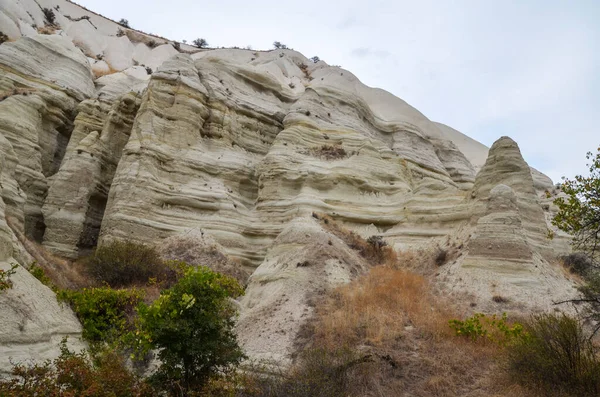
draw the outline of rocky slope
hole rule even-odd
[[[324,212],[363,236],[379,235],[396,248],[441,244],[451,238],[462,246],[459,258],[442,268],[438,276],[441,286],[457,293],[468,293],[485,307],[494,293],[509,294],[525,308],[545,308],[552,300],[548,294],[530,298],[548,288],[560,295],[572,293],[572,284],[549,263],[565,247],[563,239],[547,240],[550,205],[541,204],[546,191],[554,192],[551,180],[527,165],[514,141],[503,137],[490,149],[446,125],[433,122],[405,102],[384,91],[367,87],[348,71],[319,62],[315,64],[293,50],[256,51],[233,49],[200,50],[125,28],[65,0],[8,0],[0,2],[0,29],[11,39],[0,46],[0,188],[0,261],[29,263],[14,234],[21,233],[59,255],[75,258],[112,239],[129,239],[158,244],[169,238],[199,228],[251,275],[241,306],[240,336],[251,355],[284,359],[292,353],[295,337],[311,311],[309,301],[314,292],[348,280],[368,266],[310,218],[313,212]],[[31,299],[52,302],[51,293],[22,271],[16,282],[28,291]],[[0,330],[0,346],[10,346],[9,334],[22,335],[34,347],[44,338],[26,329]],[[79,329],[71,314],[66,321],[50,335],[76,334]],[[61,316],[35,317],[51,330]],[[56,26],[47,26],[42,8],[53,9]],[[0,317],[16,305],[0,305]],[[54,306],[40,309],[52,313],[64,310]]]

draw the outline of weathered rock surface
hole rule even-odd
[[[501,309],[490,297],[505,294],[517,308],[547,308],[553,297],[570,295],[573,285],[548,261],[565,247],[566,236],[551,241],[546,238],[553,209],[543,192],[556,193],[549,178],[527,165],[514,141],[504,136],[490,148],[443,124],[435,123],[405,102],[384,91],[367,87],[348,71],[310,60],[292,50],[259,51],[226,49],[201,50],[125,28],[65,0],[0,0],[0,27],[11,39],[0,46],[0,263],[15,260],[25,266],[30,259],[15,236],[24,234],[60,255],[74,258],[111,239],[128,239],[161,245],[169,258],[207,264],[242,279],[251,272],[238,330],[245,347],[253,356],[289,360],[303,323],[312,313],[311,298],[365,270],[366,265],[351,251],[309,218],[313,211],[326,213],[363,236],[380,235],[396,247],[437,243],[451,236],[465,244],[457,259],[440,269],[438,281],[447,291],[471,294],[478,307]],[[51,293],[20,269],[14,289],[0,308],[0,318],[10,318],[6,329],[0,327],[0,353],[22,351],[23,356],[51,357],[57,337],[80,332],[71,312],[57,305]],[[43,7],[53,7],[56,17],[55,35],[38,35],[35,28],[45,25]],[[202,230],[200,237],[189,230]]]
[[[34,359],[42,361],[54,358],[60,354],[59,345],[62,339],[67,337],[67,346],[73,351],[81,350],[84,346],[81,340],[81,326],[70,308],[57,302],[55,295],[50,289],[42,284],[25,269],[19,265],[16,274],[10,276],[14,286],[0,294],[0,360],[0,374],[10,371],[11,366],[10,361],[17,363]],[[10,263],[0,260],[0,269],[6,270],[10,268]]]
[[[324,293],[334,287],[348,282],[366,270],[368,266],[360,256],[337,237],[323,230],[319,224],[311,218],[298,218],[289,224],[274,241],[262,263],[251,276],[246,294],[240,301],[241,313],[237,326],[237,331],[242,345],[247,353],[254,358],[287,363],[297,349],[296,345],[301,337],[302,326],[311,318],[315,306]]]
[[[502,137],[492,145],[487,161],[478,174],[470,196],[473,202],[473,219],[476,223],[466,240],[466,249],[460,257],[452,263],[442,268],[438,275],[438,282],[442,291],[469,295],[470,305],[475,304],[478,311],[512,310],[519,312],[525,310],[550,310],[553,302],[572,298],[576,293],[575,284],[558,267],[548,264],[554,259],[555,249],[565,247],[550,243],[547,222],[534,187],[532,173],[522,158],[517,144],[509,137]]]

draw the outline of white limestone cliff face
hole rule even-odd
[[[26,266],[31,259],[15,237],[24,234],[60,256],[75,258],[112,239],[129,239],[159,245],[176,257],[196,258],[243,279],[250,273],[246,295],[241,301],[240,338],[252,356],[289,360],[303,324],[312,314],[311,298],[365,271],[367,265],[309,217],[314,212],[324,212],[363,236],[379,235],[396,248],[437,244],[449,237],[462,241],[459,258],[439,269],[439,287],[451,292],[470,294],[479,307],[501,310],[490,298],[496,294],[509,296],[515,308],[530,309],[548,308],[553,297],[572,294],[572,284],[550,262],[553,256],[565,250],[566,235],[551,241],[547,237],[553,207],[544,192],[556,193],[549,178],[527,165],[514,141],[504,136],[490,148],[443,124],[432,122],[411,105],[383,90],[367,87],[348,71],[319,62],[315,64],[293,50],[258,51],[230,49],[202,50],[128,29],[65,0],[0,0],[0,29],[11,39],[0,46],[0,263],[4,266],[14,260]],[[57,305],[52,293],[21,269],[13,292],[2,299],[10,299],[10,304],[0,304],[0,318],[11,318],[10,328],[0,328],[0,351],[48,358],[60,335],[76,335],[80,330],[71,312]],[[39,35],[35,27],[44,26],[43,7],[53,8],[56,18],[55,34]],[[26,314],[42,300],[41,313]],[[190,238],[190,230],[201,230],[201,237]],[[35,330],[47,327],[47,335]]]

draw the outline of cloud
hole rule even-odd
[[[380,58],[386,58],[390,56],[391,55],[388,51],[380,50],[375,50],[365,47],[359,47],[361,48],[356,48],[351,51],[351,56],[359,58],[375,57]]]

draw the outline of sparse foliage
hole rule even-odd
[[[587,396],[598,396],[600,392],[600,363],[590,340],[577,320],[564,314],[542,314],[533,316],[526,324],[522,334],[508,350],[508,358],[509,370],[517,382],[540,391],[546,396],[560,395]]]
[[[115,352],[106,350],[90,356],[84,352],[76,353],[69,351],[63,339],[60,356],[52,362],[47,361],[42,364],[36,364],[28,365],[20,363],[14,364],[10,378],[0,380],[0,396],[24,397],[37,396],[63,397],[78,396],[119,397],[149,397],[157,395],[154,390],[128,369],[124,359]]]
[[[11,279],[10,281],[10,276],[16,273],[16,270],[18,266],[18,264],[13,264],[10,269],[6,270],[4,270],[0,269],[0,292],[12,288],[13,285]]]
[[[587,155],[589,172],[588,176],[577,175],[573,180],[564,178],[561,189],[566,196],[557,198],[554,202],[559,209],[552,222],[556,227],[572,235],[571,245],[575,251],[586,256],[586,261],[581,257],[577,257],[577,264],[573,263],[575,257],[571,256],[571,268],[581,274],[587,283],[579,288],[582,294],[581,298],[568,300],[560,303],[586,304],[583,313],[586,320],[591,320],[595,322],[594,335],[600,328],[600,193],[600,147],[595,156],[590,151]]]
[[[589,171],[589,176],[576,175],[574,179],[564,179],[561,188],[562,192],[566,194],[566,198],[560,197],[554,200],[559,209],[553,220],[554,225],[573,236],[572,244],[575,251],[583,252],[596,264],[598,265],[600,249],[600,147],[595,156],[590,151],[587,155]]]
[[[280,43],[282,42],[276,41],[273,43],[273,47],[276,49],[288,49],[287,45]]]
[[[203,38],[198,38],[194,40],[193,41],[193,45],[199,48],[207,48],[208,46],[208,42]]]
[[[120,19],[118,22],[118,24],[124,27],[129,28],[130,28],[130,27],[129,23],[127,19]]]
[[[320,61],[320,58],[318,56],[314,56],[311,58],[309,59],[314,63],[316,63]]]
[[[506,313],[503,313],[499,319],[496,314],[488,316],[482,313],[475,313],[473,316],[464,320],[457,320],[455,319],[449,320],[450,327],[454,330],[456,335],[469,338],[474,341],[480,340],[489,341],[503,345],[508,343],[514,339],[520,337],[523,332],[523,327],[520,323],[509,324]]]
[[[45,18],[46,24],[50,25],[54,25],[55,21],[55,14],[53,10],[49,8],[42,8],[42,12],[43,12]]]

